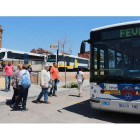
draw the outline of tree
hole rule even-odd
[[[70,43],[70,40],[67,39],[67,35],[65,35],[65,37],[58,41],[57,41],[59,43],[59,45],[61,48],[60,48],[60,51],[62,51],[64,53],[64,49],[65,49],[66,44]],[[61,50],[62,49],[62,50]]]
[[[65,74],[65,88],[66,86],[66,60],[64,54],[66,53],[64,51],[66,44],[70,42],[70,40],[68,40],[66,34],[65,37],[62,39],[58,41],[56,42],[58,42],[60,47],[62,47],[63,51],[64,60]]]

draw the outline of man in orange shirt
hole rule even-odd
[[[57,92],[57,83],[59,80],[59,72],[57,67],[57,63],[55,63],[57,62],[53,63],[53,66],[50,71],[52,80],[52,87],[50,91],[50,97],[53,96],[57,96],[55,93],[56,90]],[[52,93],[52,91],[53,91],[53,92]]]

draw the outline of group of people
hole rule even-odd
[[[10,108],[11,107],[14,111],[18,105],[21,104],[22,104],[22,111],[24,111],[28,110],[26,107],[26,105],[28,93],[30,86],[26,88],[23,87],[22,83],[23,77],[25,73],[28,75],[28,79],[30,80],[31,72],[32,72],[32,68],[30,64],[29,65],[25,64],[21,65],[20,63],[17,67],[17,69],[13,74],[13,68],[14,68],[11,61],[8,61],[8,65],[5,66],[4,69],[3,73],[5,77],[5,90],[6,92],[10,91],[10,84],[12,79],[12,85],[14,92],[11,102]],[[56,94],[57,88],[57,84],[59,81],[59,71],[57,67],[57,62],[53,63],[53,67],[50,68],[49,65],[45,65],[43,70],[41,71],[40,76],[40,85],[42,89],[36,101],[39,105],[41,99],[43,96],[44,94],[44,103],[48,104],[52,104],[48,101],[48,96],[52,97],[53,96],[57,96]],[[84,77],[83,69],[81,68],[80,67],[75,77],[77,80],[79,88],[79,93],[78,97],[83,97],[81,96],[82,86],[83,82],[85,78]],[[48,70],[50,69],[50,71]],[[50,92],[49,90],[50,88]]]
[[[13,73],[12,78],[12,84],[14,92],[11,103],[10,107],[14,110],[16,110],[16,108],[21,102],[22,104],[22,111],[27,111],[26,105],[28,93],[30,87],[26,88],[25,89],[22,85],[23,75],[27,72],[29,80],[30,78],[30,77],[32,69],[31,67],[25,64],[21,65],[20,63],[17,67],[17,70]],[[48,94],[51,98],[51,96],[57,96],[55,92],[57,89],[57,83],[59,79],[59,72],[57,67],[57,63],[54,63],[53,66],[49,72],[49,65],[45,65],[45,69],[42,70],[40,74],[40,84],[42,88],[42,90],[37,99],[36,98],[36,102],[39,104],[42,97],[44,94],[44,103],[49,104],[51,103],[48,100]],[[49,93],[49,88],[51,88],[50,91]]]
[[[2,61],[0,67],[3,71],[3,75],[5,76],[5,92],[11,91],[10,90],[10,88],[11,80],[15,80],[14,77],[13,71],[14,69],[14,65],[13,67],[12,62],[13,61],[9,60],[7,65],[4,64],[4,61]],[[30,63],[28,66],[27,64],[27,69],[31,76],[32,68]],[[21,70],[22,69],[20,63],[17,68],[18,71]],[[17,71],[15,72],[16,73],[17,73]],[[19,74],[16,74],[16,76],[17,75]]]

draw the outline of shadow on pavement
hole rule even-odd
[[[6,105],[10,106],[11,102],[11,99],[7,99],[6,101]]]
[[[21,111],[21,107],[19,105],[18,107],[17,105],[16,110],[13,110],[12,107],[10,111]]]
[[[140,123],[140,115],[132,114],[121,113],[115,112],[104,111],[92,109],[90,106],[90,100],[88,100],[81,102],[67,107],[63,108],[63,109],[77,114],[82,115],[89,118],[97,119],[103,121],[115,123]]]
[[[34,100],[31,102],[37,104],[36,100]],[[40,100],[40,103],[44,103],[45,102]]]
[[[6,105],[10,107],[11,101],[11,99],[7,99],[6,101]],[[12,108],[10,108],[11,110],[9,111],[21,111],[21,106],[17,106],[16,109],[17,110],[12,110]]]
[[[1,89],[0,91],[5,91],[5,89]]]
[[[77,95],[67,95],[69,96],[76,97],[80,97]]]

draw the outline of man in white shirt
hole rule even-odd
[[[44,103],[49,104],[51,103],[48,101],[48,94],[49,84],[51,79],[49,69],[49,65],[45,65],[45,69],[41,71],[40,78],[40,82],[42,89],[42,90],[38,97],[36,101],[38,102],[36,103],[40,103],[40,100],[44,94]]]

